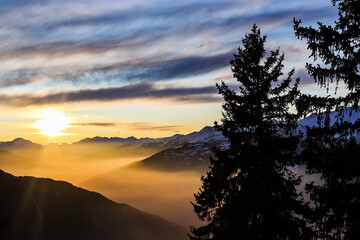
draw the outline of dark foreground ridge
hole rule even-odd
[[[186,229],[180,226],[169,222],[162,218],[142,212],[128,205],[115,203],[98,193],[88,191],[74,186],[68,183],[49,179],[30,177],[16,177],[0,170],[0,239],[5,239],[9,240],[16,239],[51,239],[55,240],[60,239],[89,239],[87,240],[95,239],[108,240],[112,239],[133,240],[182,240],[187,239],[186,234]]]

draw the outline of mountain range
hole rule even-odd
[[[212,127],[207,126],[197,132],[195,132],[185,135],[177,134],[170,137],[158,138],[140,138],[130,137],[126,138],[114,137],[100,137],[86,138],[71,144],[62,144],[52,143],[45,145],[37,144],[25,139],[19,138],[6,142],[0,142],[0,150],[21,154],[31,150],[32,156],[37,155],[33,153],[45,149],[60,149],[60,151],[69,151],[71,156],[81,156],[86,159],[92,159],[96,158],[101,159],[123,157],[130,157],[143,158],[143,160],[133,163],[128,167],[133,167],[162,170],[167,171],[176,171],[205,170],[209,162],[209,157],[212,156],[211,147],[226,147],[228,143],[221,133],[217,131]],[[299,129],[303,130],[307,127],[317,126],[318,122],[317,116],[313,114],[298,122]],[[344,121],[348,121],[353,123],[360,118],[360,111],[351,113],[349,109],[344,110]],[[331,120],[331,124],[335,123],[337,112],[330,113]],[[360,134],[356,134],[355,137],[360,142]],[[101,146],[100,150],[94,146]]]

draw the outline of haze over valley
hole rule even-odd
[[[44,145],[37,144],[25,139],[18,138],[12,141],[0,142],[0,169],[18,176],[33,176],[50,178],[69,182],[77,186],[100,193],[112,200],[121,203],[126,203],[143,211],[157,215],[186,226],[201,224],[194,213],[190,201],[194,200],[193,195],[201,187],[200,177],[208,171],[209,159],[212,155],[212,147],[227,147],[228,143],[224,137],[212,127],[205,127],[199,131],[185,135],[177,134],[173,136],[162,138],[134,138],[102,137],[86,138],[71,144],[63,144],[51,143]],[[303,130],[307,126],[313,126],[317,124],[317,117],[313,115],[299,121],[299,131]],[[346,121],[353,122],[359,118],[359,113],[345,116]],[[360,136],[356,135],[357,141],[360,141]],[[336,111],[331,115],[334,120]],[[306,178],[314,180],[311,176]],[[299,170],[303,175],[304,171]]]
[[[205,127],[200,131],[185,135],[178,134],[170,137],[154,139],[148,138],[139,139],[133,138],[105,138],[99,137],[89,138],[70,144],[64,144],[50,143],[43,146],[21,138],[6,142],[0,142],[0,169],[18,176],[30,176],[43,177],[66,181],[78,186],[99,192],[117,202],[129,204],[141,210],[161,216],[185,226],[197,224],[198,220],[192,210],[191,201],[193,201],[193,194],[200,188],[200,176],[206,172],[211,154],[211,147],[222,145],[226,146],[226,142],[222,135],[211,127]]]

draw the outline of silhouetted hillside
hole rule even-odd
[[[202,172],[208,169],[209,162],[209,158],[213,155],[211,149],[215,144],[213,143],[201,142],[203,143],[199,143],[187,144],[177,147],[165,150],[155,154],[141,161],[136,162],[124,167],[131,168],[150,169],[154,170],[167,171],[198,171]]]
[[[19,239],[68,239],[99,239],[103,240],[108,239],[138,240],[142,239],[147,240],[172,240],[186,239],[186,230],[180,226],[169,222],[161,218],[140,211],[125,204],[119,204],[112,201],[97,193],[75,187],[69,183],[31,177],[15,177],[0,170],[0,239],[8,239],[6,240]]]

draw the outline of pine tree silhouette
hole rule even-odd
[[[318,22],[318,29],[300,26],[301,20],[294,20],[294,28],[296,37],[307,39],[308,49],[312,50],[310,57],[322,60],[323,64],[314,65],[309,62],[306,66],[309,73],[321,87],[329,87],[335,80],[336,88],[340,82],[345,84],[348,92],[344,97],[323,97],[304,95],[298,99],[298,109],[304,116],[315,111],[318,115],[319,125],[307,129],[306,138],[302,145],[303,151],[303,161],[307,166],[309,173],[318,173],[322,175],[325,184],[321,185],[315,183],[306,185],[315,206],[314,211],[314,222],[320,239],[357,239],[360,235],[360,199],[359,195],[360,189],[360,145],[355,141],[353,134],[360,131],[360,118],[354,123],[344,121],[344,114],[351,115],[353,111],[359,111],[360,87],[360,76],[359,72],[360,62],[360,1],[352,0],[332,0],[333,5],[338,7],[339,17],[334,26],[327,26]],[[336,118],[335,124],[331,124],[330,117],[330,110],[338,110],[339,114]]]
[[[294,104],[299,94],[298,88],[299,78],[291,85],[294,68],[281,81],[284,56],[279,49],[270,52],[270,56],[264,59],[266,52],[264,46],[267,36],[261,36],[259,28],[255,24],[250,33],[242,39],[243,47],[239,47],[237,53],[230,62],[234,77],[240,84],[238,92],[232,89],[223,82],[217,86],[224,99],[222,124],[215,123],[215,127],[228,139],[230,144],[227,149],[214,149],[215,157],[211,159],[211,165],[207,175],[202,177],[202,186],[199,192],[195,195],[196,203],[192,203],[195,211],[199,218],[208,224],[201,227],[191,227],[190,239],[194,240],[207,239],[308,239],[312,236],[305,217],[309,209],[295,188],[300,182],[300,178],[289,171],[289,166],[296,164],[298,159],[296,154],[300,136],[295,133],[297,116],[289,111],[289,107]]]

